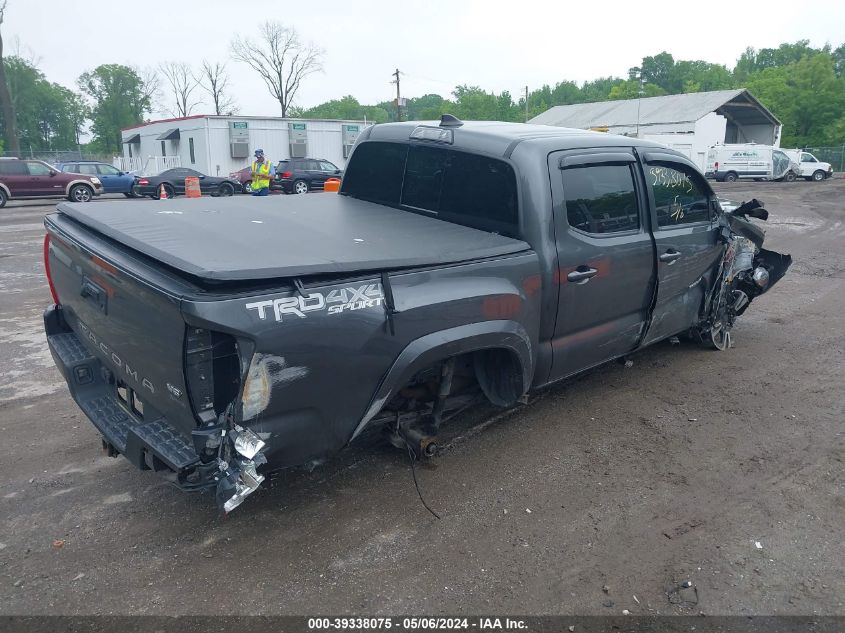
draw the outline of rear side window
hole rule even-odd
[[[647,170],[647,178],[649,186],[652,190],[659,227],[665,227],[710,221],[710,212],[709,193],[701,184],[698,178],[692,177],[687,171],[666,166],[650,165]]]
[[[562,175],[568,222],[571,227],[587,233],[596,234],[604,234],[638,230],[640,225],[640,217],[632,171],[630,165],[594,165],[582,167],[564,169]]]
[[[349,195],[425,213],[454,223],[511,236],[518,236],[518,208],[516,178],[512,167],[502,160],[446,148],[424,145],[371,142],[359,145],[344,177],[344,192]]]
[[[78,164],[66,164],[64,165],[63,165],[61,170],[64,172],[77,173],[78,173]]]
[[[27,175],[28,173],[25,165],[22,161],[14,160],[0,160],[0,175]]]
[[[78,165],[78,169],[76,173],[96,176],[98,173],[96,165],[92,164],[85,164],[83,163]]]

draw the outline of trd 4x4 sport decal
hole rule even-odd
[[[272,314],[277,322],[282,322],[285,315],[301,318],[306,318],[309,312],[320,311],[325,311],[329,314],[339,314],[346,311],[351,311],[382,306],[384,295],[380,284],[367,284],[357,287],[348,287],[332,290],[326,293],[311,293],[306,296],[297,295],[253,302],[245,304],[246,310],[256,310],[260,320],[268,319],[268,314]]]

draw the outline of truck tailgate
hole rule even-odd
[[[195,458],[190,443],[190,434],[196,424],[187,393],[184,368],[184,349],[186,328],[180,309],[180,298],[177,293],[166,291],[151,281],[156,276],[134,266],[103,239],[59,214],[45,218],[49,249],[46,253],[51,279],[60,304],[60,314],[52,319],[61,323],[47,323],[48,341],[57,363],[66,376],[73,396],[110,443],[122,453],[137,435],[147,444],[159,444],[160,457],[172,467],[182,467]]]

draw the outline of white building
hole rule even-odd
[[[157,174],[164,169],[176,166],[189,167],[208,175],[227,175],[250,164],[255,149],[262,148],[266,156],[274,165],[278,160],[293,157],[309,157],[325,159],[343,168],[352,145],[359,134],[368,123],[359,121],[289,119],[274,117],[197,115],[142,123],[122,131],[123,155],[115,158],[115,164],[126,170],[136,170],[145,175]]]
[[[583,129],[594,129],[656,141],[683,153],[704,170],[708,147],[718,143],[755,143],[779,146],[782,126],[778,119],[745,89],[692,93],[635,99],[555,106],[530,121],[531,123]]]

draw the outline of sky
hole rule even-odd
[[[280,115],[280,108],[253,70],[230,59],[230,42],[235,35],[256,36],[259,24],[268,18],[296,28],[302,39],[324,48],[323,71],[306,79],[294,103],[306,108],[350,93],[366,105],[396,97],[391,74],[399,68],[403,98],[437,93],[447,97],[457,84],[477,85],[490,92],[510,91],[516,99],[523,91],[566,80],[581,82],[603,76],[627,76],[628,68],[638,65],[642,57],[666,50],[677,59],[702,59],[731,67],[746,47],[764,48],[807,38],[814,47],[830,43],[835,47],[845,42],[845,2],[825,2],[822,11],[806,10],[805,4],[777,0],[732,2],[697,1],[605,2],[437,0],[285,2],[237,2],[233,0],[144,0],[140,2],[92,2],[88,0],[10,0],[2,29],[5,55],[16,49],[35,60],[48,79],[74,89],[77,76],[105,62],[150,67],[166,61],[184,61],[198,67],[202,60],[226,61],[231,78],[231,91],[243,115]],[[195,114],[213,112],[207,102],[196,109]],[[165,116],[165,93],[155,115]]]

